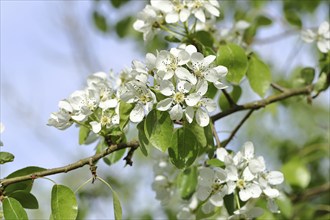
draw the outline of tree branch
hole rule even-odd
[[[289,89],[279,94],[273,95],[270,96],[264,99],[257,101],[250,102],[242,105],[238,105],[231,108],[225,111],[217,113],[217,114],[211,117],[212,121],[216,121],[229,115],[236,112],[250,109],[257,110],[266,106],[272,103],[286,99],[290,97],[302,95],[307,95],[311,93],[313,87],[312,85],[308,85],[308,86],[302,88],[294,89]]]
[[[61,167],[49,169],[27,175],[5,179],[0,180],[0,185],[1,187],[5,187],[11,184],[27,180],[30,180],[46,176],[53,175],[59,173],[66,173],[73,170],[77,169],[86,165],[94,164],[96,162],[100,159],[114,152],[125,148],[129,148],[134,149],[138,148],[139,144],[138,142],[130,142],[128,143],[122,143],[115,145],[111,145],[102,152],[90,157],[83,159],[80,160],[74,163]]]
[[[330,188],[330,182],[328,182],[322,185],[318,186],[306,190],[300,195],[295,195],[291,197],[291,199],[293,202],[306,201],[313,198],[314,197],[319,196],[319,195],[324,193],[329,192]]]
[[[228,138],[223,144],[224,149],[233,138],[241,127],[245,122],[251,115],[253,113],[254,109],[251,109],[246,115],[240,122],[237,126],[232,132],[229,138]]]

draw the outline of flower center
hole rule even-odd
[[[244,180],[243,179],[239,179],[236,183],[237,187],[241,189],[246,187],[244,186],[246,185]]]
[[[141,95],[143,96],[139,96],[141,97],[139,98],[142,103],[145,104],[151,101],[150,97],[146,95]]]
[[[183,102],[185,97],[183,93],[179,92],[178,92],[176,93],[175,93],[173,98],[176,103],[182,103]]]
[[[101,125],[104,126],[110,124],[111,121],[110,118],[104,115],[101,117]]]

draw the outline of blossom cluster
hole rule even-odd
[[[195,30],[203,29],[207,30],[206,26],[212,26],[215,21],[215,17],[219,17],[220,13],[219,8],[220,6],[217,0],[151,0],[150,5],[146,5],[146,6],[137,16],[137,21],[133,24],[134,29],[138,31],[143,33],[144,39],[146,41],[151,40],[158,31],[162,28],[167,30],[166,24],[177,24],[178,22],[187,23],[192,17],[195,18],[194,26]]]
[[[223,148],[216,149],[217,159],[224,163],[224,167],[217,167],[213,168],[209,167],[203,167],[199,169],[198,184],[196,196],[203,204],[202,211],[207,214],[214,210],[214,208],[223,206],[223,200],[226,195],[234,194],[241,201],[246,203],[243,207],[239,207],[239,204],[236,204],[238,209],[234,213],[229,219],[257,217],[263,214],[262,209],[254,206],[255,201],[262,197],[267,199],[267,205],[269,210],[273,212],[278,212],[274,199],[278,197],[280,193],[276,186],[282,183],[284,179],[283,174],[278,171],[268,171],[262,156],[256,157],[254,153],[254,147],[252,142],[246,142],[243,147],[243,149],[234,155],[230,154]],[[184,212],[186,216],[188,215],[186,206]]]
[[[87,79],[87,87],[83,90],[76,91],[68,98],[59,102],[59,111],[51,114],[48,124],[62,130],[67,128],[74,123],[81,125],[90,126],[94,133],[98,133],[103,129],[108,129],[119,124],[121,115],[119,111],[121,102],[129,103],[134,106],[129,116],[130,120],[135,123],[141,122],[146,115],[154,108],[160,111],[168,111],[172,120],[178,121],[185,119],[190,123],[195,119],[198,124],[203,127],[209,125],[209,112],[216,110],[216,104],[212,99],[205,97],[210,83],[220,90],[227,87],[223,80],[228,71],[226,67],[213,64],[217,56],[211,55],[205,57],[202,53],[198,52],[195,46],[191,45],[181,45],[180,47],[169,50],[162,50],[156,54],[148,53],[146,56],[146,62],[133,61],[131,68],[125,69],[119,77],[118,89],[114,89],[110,78],[104,72],[99,72],[92,75]],[[155,94],[159,94],[157,98]]]
[[[317,46],[321,53],[326,53],[330,51],[330,27],[329,22],[325,21],[321,23],[317,31],[316,31],[309,29],[303,30],[301,34],[301,38],[306,42],[308,43],[317,42]]]

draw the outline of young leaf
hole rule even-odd
[[[107,20],[104,15],[103,15],[96,11],[94,11],[93,14],[93,20],[95,25],[99,30],[103,32],[107,32],[108,31],[108,27]]]
[[[213,45],[213,41],[214,41],[211,33],[206,31],[199,31],[195,33],[194,32],[193,38],[194,38],[204,46],[207,47],[211,47],[212,49]]]
[[[309,185],[311,178],[311,174],[308,170],[306,166],[303,162],[303,161],[297,158],[292,158],[290,161],[283,165],[282,170],[285,177],[285,179],[289,184],[293,186],[297,186],[303,189],[305,188]]]
[[[25,181],[24,181],[9,185],[5,188],[5,191],[6,195],[9,195],[15,191],[20,190],[24,190],[28,192],[30,192],[32,188],[33,182],[33,180],[27,180]],[[30,166],[31,167],[26,167],[19,170],[15,171],[7,176],[6,178],[11,178],[26,175],[31,174],[45,170],[45,168]]]
[[[227,67],[229,72],[226,78],[230,82],[238,84],[242,79],[246,73],[248,65],[248,60],[246,55],[244,49],[239,46],[235,44],[229,44],[225,45],[221,45],[218,50],[217,55],[217,63],[218,65],[222,65]]]
[[[3,201],[3,212],[5,219],[12,220],[27,220],[28,218],[27,214],[23,207],[22,206],[16,199],[12,198],[5,198]]]
[[[0,164],[3,164],[8,162],[12,162],[14,159],[14,155],[8,152],[0,152]]]
[[[226,208],[229,215],[232,215],[234,212],[235,210],[235,206],[234,195],[233,193],[229,195],[226,195],[224,198],[224,204]]]
[[[182,199],[188,200],[192,196],[195,191],[197,184],[197,167],[195,166],[193,166],[189,168],[184,170],[185,171],[181,172],[178,178],[178,186]]]
[[[213,158],[214,159],[210,159],[206,161],[206,164],[210,166],[219,167],[224,167],[224,162],[221,161],[217,159]]]
[[[84,126],[80,126],[79,133],[79,145],[80,145],[84,144],[89,135],[90,131],[90,129]]]
[[[61,185],[57,185],[57,184],[53,186],[51,194],[51,207],[52,215],[54,220],[72,219],[76,219],[78,212],[78,208],[76,198],[73,191],[69,188],[67,186]]]
[[[99,177],[96,178],[98,179],[102,182],[112,191],[113,197],[113,202],[114,210],[115,220],[121,220],[122,218],[122,209],[119,198],[117,194],[110,185],[106,181]]]
[[[130,113],[134,106],[133,104],[126,103],[122,101],[121,101],[119,105],[120,119],[120,121],[119,126],[122,131],[123,129],[126,125],[127,125],[129,121],[129,117]]]
[[[306,85],[308,85],[312,84],[313,81],[315,76],[315,69],[311,67],[305,67],[307,68],[303,68],[300,73],[301,77],[304,81],[305,86]]]
[[[255,92],[262,97],[263,97],[268,89],[269,89],[271,81],[271,73],[269,67],[261,60],[256,56],[252,54],[249,61],[249,65],[247,73],[247,77],[252,88],[254,92]]]
[[[189,130],[184,128],[180,128],[175,131],[175,132],[172,137],[170,144],[171,145],[168,151],[170,159],[170,160],[176,167],[180,169],[184,168],[188,168],[195,160],[198,155],[199,151],[199,150],[196,138],[194,134]]]
[[[132,29],[133,17],[129,16],[125,17],[122,20],[118,21],[115,27],[117,35],[121,38],[124,38],[130,31]]]
[[[22,208],[31,209],[38,209],[39,205],[38,206],[38,201],[34,195],[30,193],[23,190],[18,190],[20,191],[16,191],[11,194],[10,197],[15,199],[20,202],[20,204],[24,207]]]
[[[144,121],[144,129],[145,135],[151,145],[163,152],[165,152],[169,146],[169,140],[173,133],[173,123],[169,116],[168,112],[163,112],[155,110],[152,110],[147,116],[145,120]]]

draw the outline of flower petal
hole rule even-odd
[[[267,177],[266,177],[269,183],[270,184],[272,185],[276,185],[281,184],[284,180],[284,178],[283,173],[282,173],[278,171],[272,171],[268,173]]]
[[[181,104],[175,104],[177,105],[173,106],[173,108],[169,111],[170,117],[172,120],[181,120],[183,115],[183,111],[181,106],[179,105]]]
[[[130,113],[130,120],[135,123],[141,122],[143,120],[144,116],[144,109],[142,104],[136,104],[132,111]]]
[[[185,101],[188,106],[192,106],[192,107],[194,106],[200,101],[202,97],[197,93],[193,93],[191,94],[190,94],[186,97]]]
[[[200,109],[199,108],[196,112],[196,120],[198,124],[202,127],[204,127],[208,125],[209,124],[209,120],[210,120],[209,116],[204,110]]]
[[[194,109],[192,107],[188,106],[185,111],[185,115],[188,122],[191,123],[192,123],[194,116]]]
[[[92,125],[92,131],[97,134],[98,133],[101,131],[101,124],[99,122],[93,121],[91,122],[90,123],[91,127]]]
[[[197,82],[197,81],[196,77],[185,68],[181,67],[178,67],[175,72],[175,73],[178,78],[182,80],[186,80],[193,84],[194,86]]]
[[[172,98],[169,98],[162,100],[159,102],[158,101],[156,108],[160,111],[166,111],[171,107],[173,100]]]

